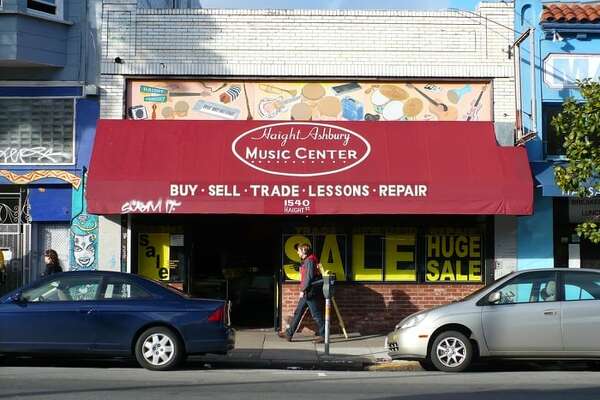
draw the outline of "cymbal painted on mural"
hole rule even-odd
[[[404,115],[409,118],[413,118],[420,114],[423,109],[423,101],[417,98],[411,98],[404,102],[403,111]]]
[[[291,119],[294,120],[311,120],[312,118],[312,114],[313,110],[312,109],[308,104],[302,102],[294,105],[291,109]]]
[[[305,85],[302,89],[302,94],[306,99],[311,100],[318,100],[322,98],[325,94],[325,89],[321,84],[317,83],[310,83]]]
[[[341,112],[341,103],[339,98],[332,96],[326,96],[321,99],[317,104],[317,108],[321,116],[330,117],[337,117]]]
[[[189,105],[186,101],[178,101],[175,105],[174,107],[175,113],[178,117],[186,117],[190,106]]]
[[[167,106],[162,109],[161,113],[164,119],[173,119],[174,117],[174,111],[172,107],[168,106]]]
[[[379,90],[383,95],[391,100],[398,100],[403,101],[408,99],[409,95],[407,91],[397,86],[386,84],[380,86]]]

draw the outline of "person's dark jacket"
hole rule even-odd
[[[306,293],[309,298],[311,294],[315,291],[314,285],[317,281],[321,279],[321,275],[318,269],[318,259],[312,254],[304,259],[300,267],[301,280],[300,285],[300,290]]]
[[[62,272],[62,269],[60,265],[59,264],[49,263],[50,264],[46,264],[46,266],[45,271],[43,275],[45,276],[52,275],[52,274]]]

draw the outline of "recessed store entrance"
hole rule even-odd
[[[159,278],[164,282],[183,290],[193,297],[228,299],[231,303],[231,321],[234,326],[248,328],[266,328],[276,326],[279,282],[278,274],[281,269],[281,218],[260,216],[181,216],[143,216],[137,215],[132,217],[132,271],[144,275],[145,264],[150,264],[150,274],[154,264],[168,266],[168,279]],[[168,260],[160,260],[161,255],[166,258],[166,252],[160,253],[160,248],[168,248]],[[149,278],[159,279],[156,275]]]
[[[232,304],[231,317],[234,325],[244,327],[275,327],[276,294],[278,287],[278,273],[281,263],[281,229],[280,222],[272,218],[256,218],[224,216],[217,217],[202,217],[188,229],[191,242],[190,257],[191,267],[189,277],[189,293],[195,297],[212,297],[225,294]]]

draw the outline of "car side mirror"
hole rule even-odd
[[[490,304],[497,304],[501,299],[501,291],[495,291],[490,294],[487,299]]]
[[[21,291],[18,291],[9,297],[9,302],[14,303],[20,303],[24,302],[23,296]]]

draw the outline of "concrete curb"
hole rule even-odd
[[[284,359],[273,360],[253,359],[244,359],[232,358],[227,360],[221,359],[207,359],[201,360],[206,364],[212,367],[223,368],[258,369],[297,369],[301,370],[358,371],[363,371],[367,362],[360,360],[331,359],[325,360],[306,360]]]
[[[385,362],[373,364],[366,367],[365,369],[369,371],[423,371],[418,361],[393,360],[393,361]]]

